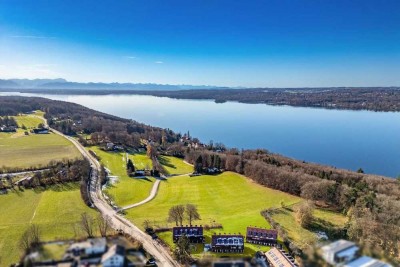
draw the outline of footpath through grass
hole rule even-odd
[[[212,176],[207,175],[192,177],[187,176],[179,177],[173,177],[161,183],[157,197],[150,202],[142,206],[137,207],[127,211],[127,218],[143,229],[143,223],[146,219],[151,221],[152,225],[157,227],[173,227],[174,223],[168,223],[167,220],[169,208],[174,205],[191,203],[197,205],[202,220],[194,222],[194,224],[211,225],[218,224],[222,224],[223,229],[216,229],[205,232],[206,239],[206,243],[210,242],[212,233],[240,233],[244,234],[247,226],[252,225],[269,228],[268,222],[260,215],[261,211],[271,207],[279,207],[282,200],[289,205],[300,201],[302,199],[282,192],[270,189],[257,184],[237,174],[230,172],[226,172],[220,175]],[[173,247],[171,231],[159,234],[171,247]],[[258,250],[257,246],[246,244],[245,255],[253,255]],[[195,253],[200,254],[203,249],[203,245],[198,245]]]
[[[28,190],[11,192],[5,195],[0,195],[0,260],[1,258],[0,266],[8,266],[13,263],[18,262],[22,252],[19,247],[19,242],[22,235],[32,222],[39,226],[43,242],[60,239],[68,239],[82,237],[83,233],[74,231],[74,226],[79,223],[81,214],[84,212],[90,213],[93,217],[97,216],[97,212],[87,207],[81,199],[79,187],[79,183],[70,183],[68,184],[51,186],[46,191],[38,190]]]
[[[97,147],[93,146],[86,148],[95,152],[100,158],[100,162],[111,171],[111,176],[117,176],[116,183],[109,185],[105,191],[107,195],[111,196],[117,205],[121,207],[139,202],[144,199],[149,195],[154,182],[154,178],[141,179],[128,176],[126,172],[126,152],[106,152]],[[144,157],[140,154],[138,155],[128,155],[136,162],[137,162]],[[144,161],[142,164],[146,164]]]

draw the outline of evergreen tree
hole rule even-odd
[[[128,159],[127,166],[127,170],[128,174],[130,174],[134,172],[135,172],[135,167],[131,159]]]

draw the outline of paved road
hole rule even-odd
[[[167,249],[154,240],[147,234],[142,231],[131,222],[120,215],[110,206],[104,198],[101,189],[101,187],[98,175],[101,167],[100,163],[93,157],[86,150],[78,141],[71,137],[66,136],[59,132],[53,129],[50,129],[55,133],[60,135],[66,138],[72,142],[86,159],[88,159],[91,165],[92,169],[90,180],[90,185],[89,190],[91,199],[94,205],[100,212],[104,216],[110,217],[112,226],[115,230],[121,230],[141,242],[145,250],[149,253],[156,259],[159,266],[170,267],[180,266],[171,256],[168,252]],[[155,189],[155,194],[157,193],[158,185]]]

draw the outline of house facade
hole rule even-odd
[[[192,243],[203,243],[204,241],[203,228],[202,226],[196,226],[188,226],[174,227],[173,230],[173,242],[177,242],[180,237],[184,235],[189,238],[191,244]]]
[[[277,230],[273,229],[266,229],[257,227],[253,227],[249,226],[246,231],[246,242],[249,243],[263,245],[269,246],[273,246],[277,244],[277,240],[278,234]]]
[[[101,262],[103,267],[120,267],[124,266],[125,262],[125,248],[121,246],[117,245],[113,245],[102,257]]]
[[[75,255],[85,254],[87,255],[100,254],[104,253],[107,249],[107,243],[105,238],[92,238],[94,239],[89,239],[85,241],[72,244],[68,250],[68,251],[73,253]]]
[[[221,234],[217,235],[215,233],[212,237],[211,247],[211,251],[221,253],[243,253],[244,249],[244,236],[239,234]]]

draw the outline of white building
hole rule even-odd
[[[107,243],[105,238],[92,238],[94,239],[89,239],[85,241],[77,243],[72,244],[68,250],[69,252],[73,252],[75,254],[79,254],[83,253],[87,255],[100,254],[104,253],[106,250]]]
[[[392,265],[367,256],[363,256],[359,258],[344,265],[344,267],[392,267]]]
[[[337,266],[343,266],[353,260],[358,256],[359,247],[353,242],[352,242],[345,240],[339,240],[337,241],[332,243],[321,248],[322,253],[322,257],[323,257],[325,261],[332,265]]]
[[[103,266],[104,267],[120,267],[124,266],[125,260],[125,248],[121,246],[115,245],[113,245],[102,257],[101,262]]]

